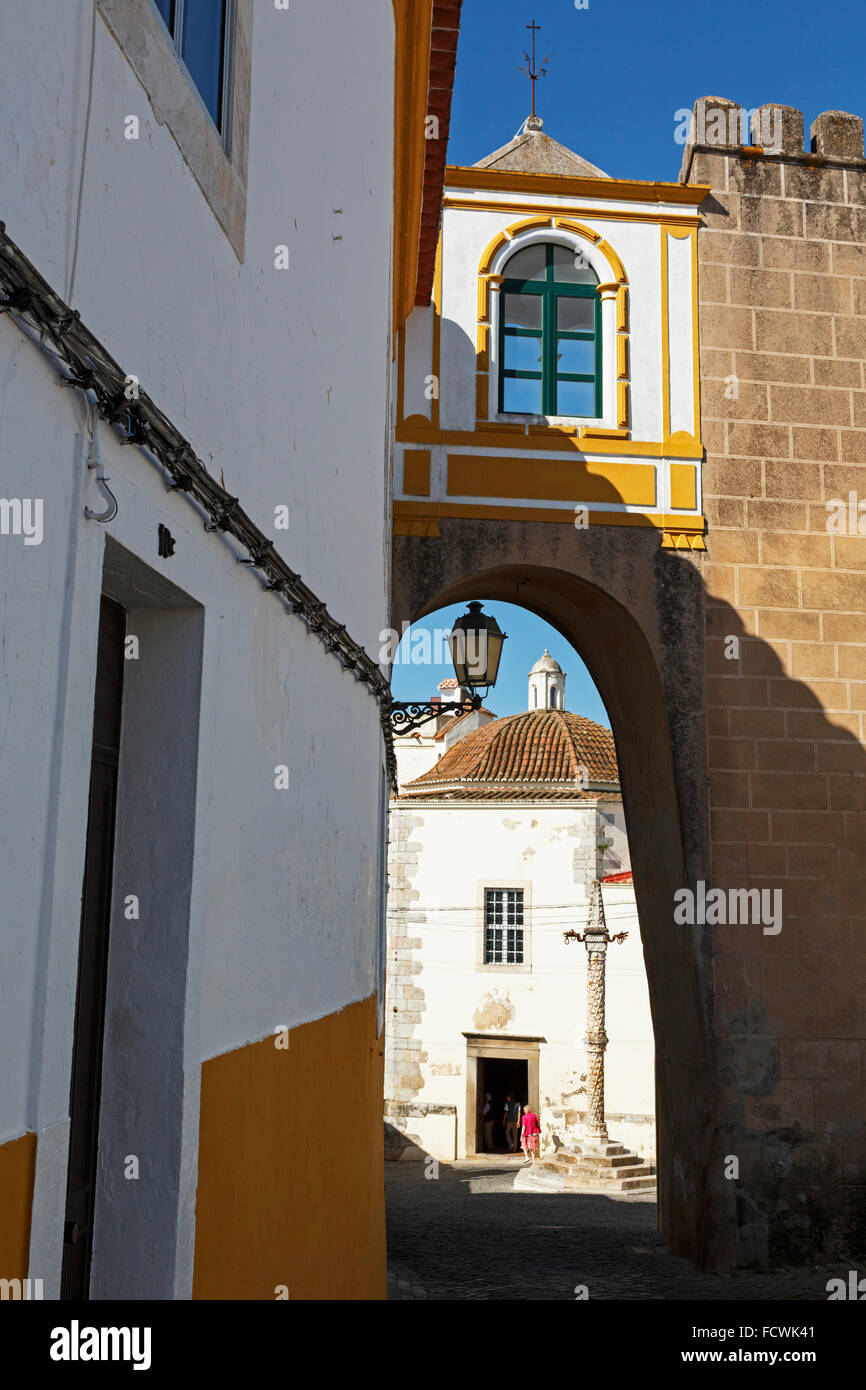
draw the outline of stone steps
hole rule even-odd
[[[597,1151],[560,1150],[555,1154],[541,1159],[529,1168],[522,1168],[515,1181],[515,1187],[527,1190],[549,1188],[560,1191],[579,1190],[618,1192],[650,1191],[656,1188],[655,1167],[619,1145],[610,1144]]]

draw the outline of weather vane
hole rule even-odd
[[[524,50],[524,57],[527,65],[520,67],[519,71],[526,74],[531,82],[532,92],[532,101],[531,118],[536,118],[535,101],[535,85],[538,80],[547,74],[547,69],[545,65],[549,60],[549,54],[542,59],[538,70],[536,70],[535,49],[535,34],[541,30],[541,26],[536,25],[534,21],[529,25],[525,26],[532,33],[531,44],[531,55]]]

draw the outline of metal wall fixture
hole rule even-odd
[[[466,713],[481,708],[482,698],[479,689],[489,690],[496,682],[504,642],[507,638],[492,615],[482,613],[483,603],[471,601],[467,613],[457,619],[447,638],[459,688],[473,690],[472,696],[461,701],[391,702],[391,724],[395,733],[408,734],[435,718]]]

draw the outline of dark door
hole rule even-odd
[[[482,1115],[484,1100],[487,1093],[491,1095],[495,1121],[493,1133],[493,1147],[491,1151],[506,1152],[507,1148],[503,1114],[508,1091],[523,1104],[528,1101],[528,1064],[525,1059],[495,1058],[481,1058],[479,1067],[480,1077],[476,1087],[478,1106],[478,1129],[479,1137],[476,1148],[476,1152],[484,1152],[485,1148]]]
[[[71,1123],[61,1287],[61,1299],[88,1298],[93,1226],[112,881],[112,874],[124,654],[125,612],[119,605],[105,598],[101,599],[85,861],[83,884],[70,1105]]]

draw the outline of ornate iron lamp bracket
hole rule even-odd
[[[409,734],[429,721],[445,714],[452,715],[464,714],[482,707],[482,696],[477,694],[468,699],[458,702],[411,702],[391,701],[390,710],[391,727],[394,734]]]

